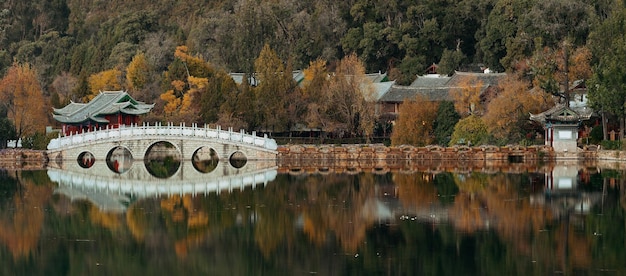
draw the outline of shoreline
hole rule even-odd
[[[279,146],[277,150],[277,167],[282,168],[290,167],[299,168],[319,168],[323,173],[331,168],[339,168],[338,172],[354,170],[365,171],[373,170],[378,172],[406,168],[428,167],[435,168],[487,168],[516,167],[523,163],[527,166],[536,166],[555,163],[607,168],[622,170],[626,170],[626,151],[606,150],[580,150],[576,152],[555,152],[548,146],[510,146],[506,147],[486,146],[473,147],[461,146],[451,147],[429,146],[424,147],[404,146],[389,147],[382,145],[365,145],[361,144],[345,145],[320,145],[299,144]],[[0,169],[11,170],[30,170],[47,169],[49,161],[47,151],[43,150],[17,149],[1,149],[0,154]]]

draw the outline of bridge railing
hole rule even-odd
[[[123,125],[118,128],[108,128],[95,131],[80,133],[75,133],[68,136],[60,136],[50,141],[47,148],[51,150],[104,140],[115,139],[120,139],[132,137],[153,136],[166,136],[204,138],[209,138],[221,140],[227,142],[246,144],[270,150],[277,150],[277,144],[275,140],[267,137],[267,135],[260,137],[256,136],[256,131],[249,135],[242,130],[239,132],[233,132],[231,127],[227,130],[223,130],[218,126],[217,128],[199,127],[196,123],[189,127],[182,124],[177,126],[172,124],[163,125],[159,123],[153,125],[148,124],[127,126]]]

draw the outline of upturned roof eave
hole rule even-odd
[[[64,124],[83,124],[87,122],[91,121],[95,123],[107,123],[107,125],[110,121],[104,118],[100,117],[88,117],[81,120],[72,119],[65,116],[63,116],[53,115],[53,118],[57,121]]]

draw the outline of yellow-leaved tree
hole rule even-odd
[[[5,76],[0,81],[0,103],[6,108],[8,117],[13,123],[16,128],[16,133],[18,139],[32,135],[38,132],[43,132],[49,121],[47,106],[43,95],[41,86],[38,80],[36,70],[27,63],[22,64],[18,63],[14,63],[8,70]]]
[[[434,142],[434,137],[433,128],[434,122],[437,116],[438,103],[427,100],[423,97],[418,95],[415,99],[411,99],[405,100],[399,108],[398,117],[394,126],[391,138],[392,145],[400,145],[404,144],[418,146],[425,146]]]
[[[96,73],[91,75],[88,80],[90,95],[89,93],[83,101],[87,102],[97,96],[100,91],[117,91],[122,89],[122,73],[119,69],[115,68]]]
[[[170,84],[170,88],[164,93],[160,95],[160,99],[164,101],[164,112],[167,120],[172,122],[205,123],[212,123],[217,121],[220,106],[223,101],[223,90],[227,90],[226,85],[222,85],[224,80],[229,79],[234,87],[233,79],[222,71],[214,69],[209,63],[205,61],[199,56],[189,55],[187,46],[178,46],[174,52],[175,59],[168,67],[168,71],[164,74],[166,79]]]
[[[178,80],[173,80],[171,83],[172,89],[171,89],[160,95],[161,100],[165,102],[164,110],[166,117],[173,117],[177,115],[181,105],[182,101],[183,90],[185,85],[184,81]]]
[[[144,91],[144,90],[148,83],[150,78],[150,67],[144,53],[139,53],[134,56],[132,60],[128,65],[126,69],[126,83],[130,93],[137,99],[143,101],[148,101],[152,100],[145,94],[149,94],[148,91]]]
[[[461,80],[458,88],[451,90],[451,94],[454,100],[454,105],[457,112],[463,117],[468,116],[472,114],[482,114],[483,110],[480,100],[480,94],[483,87],[483,83],[478,79],[473,77],[465,76]]]
[[[304,70],[303,94],[307,103],[307,109],[305,117],[305,121],[310,128],[317,128],[326,131],[330,130],[331,119],[329,116],[329,109],[333,107],[327,103],[331,100],[329,85],[329,77],[326,66],[326,61],[322,59],[318,59],[310,62],[309,67]]]
[[[363,135],[368,141],[373,132],[376,118],[374,91],[371,80],[365,74],[365,67],[362,61],[353,53],[345,57],[340,61],[334,74],[329,81],[329,92],[330,100],[326,102],[330,117],[334,122],[336,131],[343,131],[354,137]]]

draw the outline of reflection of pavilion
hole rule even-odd
[[[146,172],[142,162],[135,162],[127,172],[118,175],[105,168],[99,168],[98,163],[87,170],[78,166],[64,169],[48,168],[48,174],[51,180],[58,183],[59,187],[55,192],[66,195],[73,200],[78,199],[86,199],[92,202],[103,210],[115,212],[124,212],[131,201],[138,198],[154,197],[162,195],[206,194],[214,192],[229,191],[236,189],[243,189],[247,187],[254,187],[259,184],[264,185],[270,181],[274,180],[277,174],[277,169],[265,163],[248,162],[245,167],[238,169],[234,168],[228,164],[220,163],[215,170],[210,173],[199,173],[190,162],[183,162],[179,171],[174,177],[167,179],[157,178]]]
[[[579,167],[576,165],[562,165],[557,164],[553,169],[545,173],[545,189],[543,194],[536,194],[531,196],[531,203],[548,206],[553,210],[555,214],[565,214],[569,212],[574,212],[580,214],[584,214],[588,213],[592,206],[596,204],[601,198],[601,194],[584,192],[579,189],[580,180],[579,177]]]

